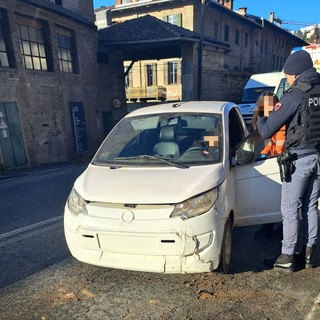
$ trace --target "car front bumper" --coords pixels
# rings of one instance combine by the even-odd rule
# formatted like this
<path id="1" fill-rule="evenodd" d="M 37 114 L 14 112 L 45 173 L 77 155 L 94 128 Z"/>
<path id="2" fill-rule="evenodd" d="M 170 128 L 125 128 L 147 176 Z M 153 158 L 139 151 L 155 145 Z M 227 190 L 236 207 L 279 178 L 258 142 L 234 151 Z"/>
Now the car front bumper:
<path id="1" fill-rule="evenodd" d="M 73 256 L 80 261 L 90 264 L 107 267 L 140 271 L 164 273 L 186 273 L 209 272 L 217 268 L 219 264 L 224 223 L 223 216 L 213 208 L 208 212 L 197 217 L 185 220 L 180 218 L 168 218 L 172 210 L 172 206 L 146 206 L 136 209 L 128 210 L 120 205 L 111 207 L 99 204 L 91 208 L 88 215 L 81 214 L 77 216 L 73 215 L 66 205 L 64 220 L 65 234 L 68 246 Z"/>

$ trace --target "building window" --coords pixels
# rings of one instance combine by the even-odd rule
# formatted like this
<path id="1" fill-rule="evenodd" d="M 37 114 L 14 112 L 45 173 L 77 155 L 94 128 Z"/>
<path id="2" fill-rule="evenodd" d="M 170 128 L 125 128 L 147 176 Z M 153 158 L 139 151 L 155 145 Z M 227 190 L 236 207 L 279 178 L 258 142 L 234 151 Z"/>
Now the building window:
<path id="1" fill-rule="evenodd" d="M 5 39 L 5 25 L 3 17 L 1 11 L 0 12 L 0 66 L 4 67 L 8 67 L 10 66 L 9 63 L 7 47 Z"/>
<path id="2" fill-rule="evenodd" d="M 168 84 L 177 84 L 178 82 L 178 62 L 176 61 L 170 61 L 172 62 L 168 62 Z"/>
<path id="3" fill-rule="evenodd" d="M 267 56 L 268 52 L 268 41 L 265 41 L 265 49 L 264 47 L 265 51 L 265 56 Z"/>
<path id="4" fill-rule="evenodd" d="M 229 41 L 229 27 L 230 26 L 226 25 L 224 27 L 224 41 Z"/>
<path id="5" fill-rule="evenodd" d="M 219 39 L 219 25 L 218 21 L 215 21 L 214 24 L 214 37 L 215 39 Z"/>
<path id="6" fill-rule="evenodd" d="M 240 32 L 237 28 L 237 30 L 235 30 L 235 44 L 238 45 L 239 45 L 240 37 Z"/>
<path id="7" fill-rule="evenodd" d="M 147 81 L 147 86 L 150 86 L 157 85 L 157 64 L 148 64 L 147 63 L 146 68 L 147 76 L 146 74 Z"/>
<path id="8" fill-rule="evenodd" d="M 58 27 L 57 37 L 58 45 L 58 58 L 60 70 L 63 72 L 70 73 L 74 73 L 76 72 L 75 63 L 76 62 L 75 45 L 73 45 L 74 41 L 73 42 L 74 37 L 71 31 Z"/>
<path id="9" fill-rule="evenodd" d="M 248 33 L 245 33 L 245 48 L 249 47 L 248 46 Z"/>
<path id="10" fill-rule="evenodd" d="M 164 17 L 163 19 L 164 21 L 180 27 L 182 26 L 182 14 L 176 14 L 172 15 L 169 15 Z"/>
<path id="11" fill-rule="evenodd" d="M 24 68 L 34 70 L 48 71 L 48 64 L 46 50 L 43 27 L 41 22 L 34 20 L 30 20 L 30 25 L 24 24 L 19 24 L 20 39 L 21 47 L 21 52 L 23 60 Z"/>
<path id="12" fill-rule="evenodd" d="M 130 70 L 128 73 L 128 67 L 125 66 L 124 68 L 125 80 L 125 87 L 128 88 L 130 87 Z"/>
<path id="13" fill-rule="evenodd" d="M 275 66 L 276 60 L 276 58 L 274 54 L 273 53 L 272 59 L 272 63 L 273 69 L 276 69 L 276 64 Z"/>

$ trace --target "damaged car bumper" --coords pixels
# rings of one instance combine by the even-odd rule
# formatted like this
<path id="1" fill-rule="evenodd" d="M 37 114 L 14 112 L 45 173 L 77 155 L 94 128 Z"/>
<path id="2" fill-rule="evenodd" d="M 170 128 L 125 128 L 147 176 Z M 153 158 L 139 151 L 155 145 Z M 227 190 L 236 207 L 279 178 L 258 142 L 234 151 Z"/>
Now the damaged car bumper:
<path id="1" fill-rule="evenodd" d="M 189 219 L 178 217 L 173 218 L 169 216 L 174 208 L 170 205 L 138 205 L 134 208 L 128 208 L 120 204 L 90 203 L 88 207 L 88 214 L 73 215 L 66 205 L 65 222 L 66 238 L 68 246 L 73 256 L 83 262 L 105 267 L 139 271 L 165 273 L 186 273 L 209 272 L 217 268 L 219 264 L 222 238 L 221 232 L 224 224 L 223 217 L 213 208 L 203 215 Z"/>

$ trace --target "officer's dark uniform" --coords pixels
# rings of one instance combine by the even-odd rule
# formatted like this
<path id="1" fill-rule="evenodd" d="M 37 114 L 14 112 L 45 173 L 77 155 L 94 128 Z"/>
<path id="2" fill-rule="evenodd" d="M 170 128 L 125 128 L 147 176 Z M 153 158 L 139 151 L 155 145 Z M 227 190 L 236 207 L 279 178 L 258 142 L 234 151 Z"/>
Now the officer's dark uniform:
<path id="1" fill-rule="evenodd" d="M 294 257 L 298 236 L 300 209 L 304 224 L 304 243 L 306 247 L 305 261 L 307 269 L 313 267 L 313 256 L 314 246 L 317 240 L 318 226 L 318 214 L 317 207 L 320 190 L 320 159 L 319 155 L 320 145 L 320 74 L 316 72 L 309 54 L 302 50 L 291 55 L 286 61 L 284 67 L 285 74 L 298 75 L 292 86 L 287 90 L 268 118 L 258 118 L 257 123 L 258 130 L 263 138 L 268 139 L 284 125 L 286 125 L 286 148 L 290 151 L 294 166 L 289 178 L 283 182 L 282 187 L 281 209 L 283 221 L 283 231 L 282 252 L 273 266 L 285 270 L 292 271 L 294 267 Z"/>

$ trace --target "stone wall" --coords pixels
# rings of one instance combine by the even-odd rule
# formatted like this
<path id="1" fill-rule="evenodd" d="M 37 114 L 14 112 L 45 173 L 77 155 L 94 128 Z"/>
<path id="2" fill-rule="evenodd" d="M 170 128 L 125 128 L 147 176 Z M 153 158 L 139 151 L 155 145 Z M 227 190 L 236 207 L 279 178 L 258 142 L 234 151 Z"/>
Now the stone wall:
<path id="1" fill-rule="evenodd" d="M 203 74 L 202 87 L 202 100 L 214 100 L 229 101 L 237 103 L 241 103 L 242 92 L 245 85 L 251 74 L 238 73 L 226 72 L 228 71 L 221 72 L 204 70 Z"/>
<path id="2" fill-rule="evenodd" d="M 103 139 L 103 135 L 100 115 L 97 111 L 98 101 L 98 65 L 96 56 L 97 50 L 97 33 L 94 24 L 81 22 L 73 17 L 69 17 L 44 8 L 40 8 L 20 1 L 9 1 L 0 0 L 0 7 L 4 9 L 8 17 L 14 54 L 15 65 L 10 67 L 0 67 L 0 103 L 13 102 L 17 104 L 23 135 L 28 165 L 72 160 L 75 155 L 75 148 L 69 104 L 71 102 L 82 102 L 84 107 L 87 138 L 87 151 L 95 151 Z M 32 19 L 39 19 L 45 22 L 47 26 L 48 55 L 52 61 L 52 71 L 40 71 L 25 69 L 20 51 L 20 40 L 18 24 L 19 15 Z M 58 26 L 72 30 L 75 39 L 76 51 L 77 69 L 75 73 L 64 73 L 60 71 L 58 60 L 58 48 L 56 32 Z M 84 3 L 92 1 L 81 1 Z"/>

